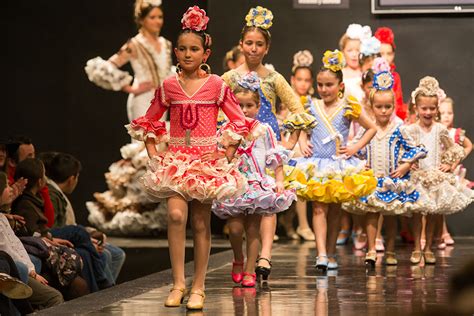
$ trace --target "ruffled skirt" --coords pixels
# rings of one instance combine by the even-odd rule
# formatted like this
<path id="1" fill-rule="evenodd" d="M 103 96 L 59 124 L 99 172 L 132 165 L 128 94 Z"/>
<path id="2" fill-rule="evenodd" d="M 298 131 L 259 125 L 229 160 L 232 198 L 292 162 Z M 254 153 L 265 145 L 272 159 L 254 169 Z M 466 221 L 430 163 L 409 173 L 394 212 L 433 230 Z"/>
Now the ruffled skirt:
<path id="1" fill-rule="evenodd" d="M 297 158 L 291 161 L 289 166 L 285 166 L 285 183 L 287 187 L 296 189 L 298 196 L 307 201 L 315 201 L 323 203 L 340 203 L 352 201 L 356 199 L 370 194 L 376 187 L 377 181 L 373 174 L 372 170 L 365 170 L 365 162 L 354 157 L 347 159 L 319 158 L 311 157 L 309 158 Z"/>
<path id="2" fill-rule="evenodd" d="M 464 210 L 473 201 L 474 197 L 473 191 L 464 186 L 453 173 L 445 173 L 436 169 L 431 170 L 419 170 L 414 172 L 412 176 L 412 180 L 421 196 L 424 196 L 433 203 L 429 206 L 418 211 L 424 214 L 452 214 Z"/>
<path id="3" fill-rule="evenodd" d="M 212 208 L 212 210 L 219 218 L 224 219 L 241 215 L 257 214 L 264 215 L 271 215 L 287 210 L 296 199 L 295 189 L 286 190 L 281 193 L 274 192 L 275 182 L 273 178 L 265 175 L 261 181 L 249 181 L 248 190 L 241 196 L 223 201 L 224 202 L 214 201 Z"/>
<path id="4" fill-rule="evenodd" d="M 185 200 L 190 201 L 194 199 L 204 203 L 210 203 L 214 200 L 222 201 L 228 199 L 240 196 L 246 192 L 248 187 L 247 180 L 238 170 L 238 160 L 228 163 L 226 158 L 210 161 L 203 161 L 197 156 L 184 153 L 179 151 L 175 152 L 167 151 L 150 160 L 148 164 L 147 172 L 140 180 L 148 194 L 157 199 L 167 198 L 178 195 L 182 196 Z"/>
<path id="5" fill-rule="evenodd" d="M 377 180 L 377 187 L 375 191 L 368 196 L 365 196 L 357 200 L 343 204 L 343 209 L 349 212 L 362 215 L 368 213 L 379 213 L 386 216 L 395 215 L 410 215 L 412 211 L 417 211 L 432 206 L 432 202 L 427 199 L 418 192 L 415 185 L 407 178 L 403 179 L 386 177 L 379 177 Z"/>

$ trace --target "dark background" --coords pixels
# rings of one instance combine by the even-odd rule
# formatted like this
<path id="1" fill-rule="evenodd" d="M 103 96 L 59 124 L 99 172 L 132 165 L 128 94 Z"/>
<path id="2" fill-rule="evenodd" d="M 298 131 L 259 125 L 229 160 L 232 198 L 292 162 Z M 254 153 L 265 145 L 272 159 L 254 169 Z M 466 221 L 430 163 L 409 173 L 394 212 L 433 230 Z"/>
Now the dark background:
<path id="1" fill-rule="evenodd" d="M 103 175 L 112 161 L 120 159 L 119 148 L 130 140 L 123 126 L 126 122 L 126 93 L 102 90 L 89 82 L 83 69 L 87 60 L 96 56 L 106 59 L 120 48 L 128 39 L 137 33 L 133 18 L 133 0 L 72 1 L 58 0 L 39 1 L 11 0 L 2 3 L 4 37 L 4 78 L 6 82 L 5 100 L 1 112 L 0 135 L 24 134 L 32 137 L 38 152 L 53 150 L 68 152 L 79 158 L 84 163 L 80 182 L 72 198 L 80 222 L 84 224 L 88 215 L 83 202 L 91 199 L 93 192 L 106 190 Z M 447 94 L 455 99 L 456 125 L 465 128 L 468 135 L 474 138 L 472 85 L 474 69 L 474 15 L 371 15 L 369 0 L 351 0 L 349 9 L 292 9 L 293 0 L 239 1 L 208 0 L 204 1 L 164 0 L 165 25 L 161 34 L 175 43 L 180 26 L 180 18 L 188 6 L 196 4 L 206 9 L 211 18 L 209 31 L 213 37 L 213 54 L 210 61 L 214 73 L 221 73 L 222 58 L 227 50 L 238 42 L 246 13 L 250 7 L 258 5 L 266 6 L 273 11 L 272 46 L 266 62 L 273 64 L 285 77 L 289 78 L 293 54 L 300 49 L 309 49 L 315 57 L 315 68 L 320 67 L 320 58 L 325 49 L 334 49 L 349 23 L 369 24 L 373 30 L 380 26 L 390 26 L 395 32 L 397 49 L 396 54 L 397 71 L 401 74 L 405 101 L 422 76 L 431 75 L 436 77 Z M 457 235 L 474 235 L 474 206 L 466 211 L 449 217 L 450 230 Z M 465 161 L 469 178 L 474 178 L 474 159 L 470 157 Z"/>

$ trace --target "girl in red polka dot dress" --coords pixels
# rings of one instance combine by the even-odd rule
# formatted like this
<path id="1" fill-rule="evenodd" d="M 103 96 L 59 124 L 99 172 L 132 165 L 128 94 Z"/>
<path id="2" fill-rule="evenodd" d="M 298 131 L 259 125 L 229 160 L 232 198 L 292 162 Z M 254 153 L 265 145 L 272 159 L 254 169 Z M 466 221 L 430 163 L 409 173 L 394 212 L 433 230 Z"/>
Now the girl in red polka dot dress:
<path id="1" fill-rule="evenodd" d="M 247 180 L 238 170 L 234 155 L 241 139 L 253 140 L 262 128 L 257 121 L 245 117 L 237 101 L 229 88 L 219 76 L 209 74 L 210 69 L 206 62 L 210 54 L 211 37 L 204 31 L 209 20 L 204 11 L 195 5 L 185 13 L 182 20 L 183 28 L 177 40 L 177 46 L 174 50 L 178 61 L 178 74 L 165 80 L 157 90 L 146 115 L 133 121 L 127 126 L 130 136 L 145 142 L 150 159 L 147 172 L 141 179 L 143 186 L 153 198 L 166 198 L 168 203 L 168 237 L 173 279 L 173 286 L 165 303 L 169 307 L 179 307 L 186 293 L 184 267 L 186 222 L 188 214 L 188 202 L 191 202 L 191 214 L 194 242 L 194 253 L 195 273 L 187 305 L 187 309 L 202 309 L 204 302 L 204 284 L 210 250 L 210 204 L 214 200 L 221 201 L 242 195 L 247 190 Z M 222 127 L 222 136 L 221 141 L 225 149 L 218 152 L 216 130 L 218 109 L 223 110 L 230 122 Z M 168 134 L 164 122 L 158 121 L 168 109 L 170 114 L 170 130 Z M 168 141 L 168 151 L 159 153 L 155 145 Z"/>

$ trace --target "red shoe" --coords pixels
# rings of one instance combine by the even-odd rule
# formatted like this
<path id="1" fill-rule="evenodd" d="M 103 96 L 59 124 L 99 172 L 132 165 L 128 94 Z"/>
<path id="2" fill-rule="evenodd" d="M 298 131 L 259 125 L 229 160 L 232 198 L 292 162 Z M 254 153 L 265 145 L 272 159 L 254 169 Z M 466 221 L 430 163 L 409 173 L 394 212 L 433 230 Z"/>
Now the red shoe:
<path id="1" fill-rule="evenodd" d="M 242 272 L 238 273 L 233 273 L 234 267 L 239 266 L 243 267 L 244 263 L 245 262 L 237 262 L 233 261 L 232 266 L 232 270 L 231 274 L 233 282 L 238 284 L 242 282 L 243 278 L 243 274 Z"/>
<path id="2" fill-rule="evenodd" d="M 251 274 L 253 273 L 244 272 L 243 275 L 244 277 L 241 284 L 242 284 L 243 287 L 255 287 L 256 281 L 256 275 L 255 273 Z M 245 276 L 250 276 L 251 278 L 252 279 L 247 278 L 246 280 Z"/>
<path id="3" fill-rule="evenodd" d="M 412 244 L 414 243 L 414 239 L 412 235 L 407 231 L 401 231 L 400 234 L 401 237 L 403 242 Z"/>

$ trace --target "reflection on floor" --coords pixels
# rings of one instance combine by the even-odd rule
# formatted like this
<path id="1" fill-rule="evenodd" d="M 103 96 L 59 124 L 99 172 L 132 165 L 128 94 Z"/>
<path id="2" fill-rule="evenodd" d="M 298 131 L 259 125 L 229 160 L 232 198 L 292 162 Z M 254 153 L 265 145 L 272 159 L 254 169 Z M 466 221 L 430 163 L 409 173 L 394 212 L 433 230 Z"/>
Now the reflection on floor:
<path id="1" fill-rule="evenodd" d="M 231 263 L 227 263 L 208 272 L 205 311 L 191 313 L 198 315 L 374 315 L 408 315 L 434 309 L 448 302 L 448 277 L 462 266 L 474 253 L 474 245 L 471 239 L 457 242 L 455 246 L 437 252 L 438 264 L 431 266 L 422 264 L 414 266 L 409 263 L 411 246 L 399 245 L 396 250 L 400 265 L 388 267 L 383 264 L 383 254 L 379 254 L 375 269 L 366 271 L 364 264 L 364 251 L 354 252 L 349 245 L 338 249 L 339 270 L 329 272 L 325 275 L 318 274 L 313 267 L 315 251 L 313 242 L 280 244 L 274 251 L 273 260 L 273 269 L 269 283 L 260 284 L 257 288 L 243 288 L 233 285 L 230 276 Z M 163 302 L 168 294 L 169 286 L 154 289 L 148 292 L 107 306 L 88 315 L 181 315 L 186 313 L 185 306 L 173 309 L 163 307 Z"/>

